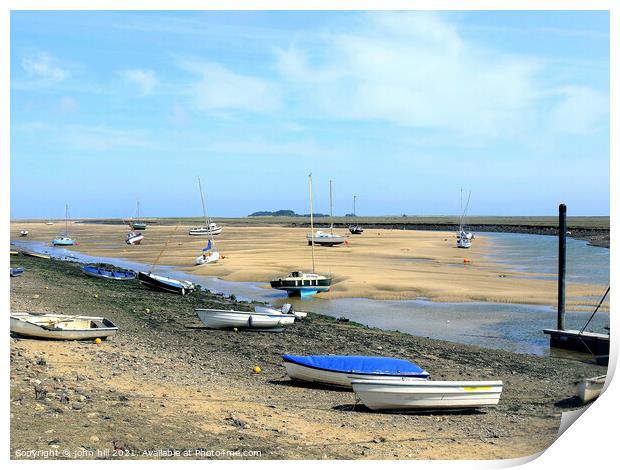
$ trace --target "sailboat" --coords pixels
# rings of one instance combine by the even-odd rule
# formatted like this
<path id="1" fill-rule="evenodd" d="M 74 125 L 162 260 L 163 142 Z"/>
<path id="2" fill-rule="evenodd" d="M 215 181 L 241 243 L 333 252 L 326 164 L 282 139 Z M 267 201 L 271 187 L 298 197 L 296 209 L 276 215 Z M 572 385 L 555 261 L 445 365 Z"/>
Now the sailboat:
<path id="1" fill-rule="evenodd" d="M 333 233 L 333 221 L 332 198 L 332 182 L 330 179 L 330 232 L 328 233 L 318 230 L 315 234 L 313 228 L 311 233 L 306 236 L 309 245 L 311 244 L 315 244 L 323 246 L 331 246 L 343 244 L 346 240 L 344 236 L 338 235 Z M 311 218 L 312 220 L 312 213 Z"/>
<path id="2" fill-rule="evenodd" d="M 463 221 L 468 208 L 471 194 L 471 190 L 468 195 L 467 202 L 464 209 L 462 209 L 459 225 L 459 230 L 457 234 L 457 248 L 467 248 L 471 247 L 471 241 L 475 236 L 470 232 L 465 232 L 463 228 Z M 462 207 L 462 188 L 461 190 L 461 209 Z"/>
<path id="3" fill-rule="evenodd" d="M 215 248 L 215 242 L 213 238 L 214 234 L 212 230 L 208 229 L 213 225 L 209 221 L 200 178 L 198 178 L 203 213 L 207 230 L 205 233 L 209 236 L 209 239 L 206 247 L 202 249 L 202 254 L 195 259 L 196 265 L 208 264 L 217 262 L 220 258 L 220 253 Z M 192 235 L 192 231 L 190 229 L 190 235 Z"/>
<path id="4" fill-rule="evenodd" d="M 350 224 L 348 228 L 351 234 L 361 235 L 362 234 L 364 230 L 358 223 Z M 356 197 L 358 197 L 354 195 L 353 198 L 353 216 L 356 217 Z"/>
<path id="5" fill-rule="evenodd" d="M 132 230 L 146 230 L 147 226 L 147 225 L 145 221 L 140 221 L 140 204 L 138 199 L 137 202 L 137 208 L 136 219 L 132 220 L 130 223 Z"/>
<path id="6" fill-rule="evenodd" d="M 196 286 L 190 281 L 179 280 L 155 274 L 154 269 L 162 255 L 168 244 L 170 238 L 168 238 L 158 256 L 151 266 L 151 269 L 147 272 L 138 272 L 138 278 L 139 282 L 151 288 L 167 292 L 185 295 L 194 291 Z"/>
<path id="7" fill-rule="evenodd" d="M 68 231 L 68 205 L 66 205 L 65 224 L 65 230 L 63 234 L 51 242 L 55 246 L 71 246 L 75 244 L 75 241 L 69 236 Z"/>
<path id="8" fill-rule="evenodd" d="M 320 292 L 325 292 L 329 291 L 332 280 L 331 276 L 327 276 L 315 273 L 314 242 L 313 212 L 312 199 L 312 176 L 310 173 L 309 178 L 310 210 L 311 236 L 310 242 L 312 257 L 312 273 L 305 273 L 301 271 L 294 271 L 285 277 L 274 279 L 270 282 L 272 288 L 286 291 L 289 296 L 302 296 L 313 295 Z"/>

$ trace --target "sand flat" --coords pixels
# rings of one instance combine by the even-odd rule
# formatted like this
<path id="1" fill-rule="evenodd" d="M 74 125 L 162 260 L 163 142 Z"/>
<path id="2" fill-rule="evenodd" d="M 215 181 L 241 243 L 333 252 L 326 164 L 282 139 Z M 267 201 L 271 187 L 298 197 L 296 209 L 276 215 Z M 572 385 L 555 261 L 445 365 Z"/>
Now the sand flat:
<path id="1" fill-rule="evenodd" d="M 541 280 L 538 275 L 512 272 L 509 267 L 490 261 L 487 255 L 493 254 L 493 242 L 482 236 L 477 237 L 470 249 L 457 249 L 454 232 L 367 229 L 362 236 L 349 235 L 347 230 L 339 229 L 334 232 L 348 235 L 348 244 L 336 247 L 315 247 L 315 272 L 332 274 L 334 279 L 332 290 L 319 296 L 330 298 L 367 298 L 389 300 L 403 300 L 424 297 L 436 301 L 479 301 L 555 305 L 557 284 L 553 277 Z M 125 245 L 126 225 L 71 224 L 70 231 L 80 245 L 71 248 L 89 255 L 118 258 L 150 264 L 158 259 L 158 264 L 172 266 L 195 275 L 215 276 L 228 281 L 248 281 L 268 284 L 268 280 L 293 270 L 312 271 L 311 249 L 305 238 L 309 229 L 274 226 L 225 226 L 222 234 L 215 238 L 217 247 L 225 257 L 218 264 L 195 266 L 194 261 L 206 244 L 206 238 L 188 235 L 189 225 L 162 225 L 150 224 L 144 232 L 145 238 L 140 246 Z M 11 239 L 19 239 L 19 229 L 30 230 L 29 239 L 48 242 L 64 229 L 64 224 L 27 223 L 13 222 L 11 226 Z M 582 298 L 599 296 L 603 286 L 569 283 L 567 305 L 583 306 L 596 303 Z"/>

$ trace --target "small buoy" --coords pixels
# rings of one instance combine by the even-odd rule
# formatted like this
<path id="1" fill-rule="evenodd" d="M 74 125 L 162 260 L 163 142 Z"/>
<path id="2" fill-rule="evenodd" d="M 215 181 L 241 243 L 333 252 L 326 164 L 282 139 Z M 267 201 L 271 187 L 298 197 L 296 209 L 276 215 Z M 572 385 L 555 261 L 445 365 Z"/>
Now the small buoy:
<path id="1" fill-rule="evenodd" d="M 46 291 L 47 290 L 49 289 L 49 286 L 46 286 L 44 287 Z"/>
<path id="2" fill-rule="evenodd" d="M 221 253 L 221 258 L 223 259 L 226 257 L 222 254 Z"/>
<path id="3" fill-rule="evenodd" d="M 234 327 L 233 330 L 234 332 L 238 332 L 238 328 L 236 327 Z"/>
<path id="4" fill-rule="evenodd" d="M 99 344 L 103 341 L 99 338 L 96 338 L 94 341 L 95 344 Z"/>
<path id="5" fill-rule="evenodd" d="M 152 313 L 151 312 L 150 308 L 145 308 L 144 311 L 146 314 Z"/>
<path id="6" fill-rule="evenodd" d="M 470 263 L 470 260 L 468 258 L 464 258 L 463 262 L 466 263 Z"/>
<path id="7" fill-rule="evenodd" d="M 255 366 L 253 369 L 253 371 L 255 374 L 259 374 L 261 372 L 261 368 L 259 366 Z"/>
<path id="8" fill-rule="evenodd" d="M 98 294 L 94 294 L 94 298 L 99 298 L 99 295 Z"/>

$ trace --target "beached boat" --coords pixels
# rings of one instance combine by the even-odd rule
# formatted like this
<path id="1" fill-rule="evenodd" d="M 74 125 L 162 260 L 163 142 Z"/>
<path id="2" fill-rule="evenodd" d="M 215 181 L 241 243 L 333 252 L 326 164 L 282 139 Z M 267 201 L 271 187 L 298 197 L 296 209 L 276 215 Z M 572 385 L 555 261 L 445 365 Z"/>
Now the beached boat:
<path id="1" fill-rule="evenodd" d="M 34 252 L 28 251 L 21 251 L 21 254 L 25 256 L 33 257 L 43 259 L 51 259 L 51 256 L 47 254 Z"/>
<path id="2" fill-rule="evenodd" d="M 151 272 L 138 272 L 138 280 L 143 284 L 154 289 L 184 295 L 191 293 L 195 288 L 194 284 L 188 281 L 179 280 L 163 276 L 157 275 Z"/>
<path id="3" fill-rule="evenodd" d="M 469 205 L 471 194 L 471 190 L 469 192 L 466 204 L 463 209 L 463 192 L 461 188 L 461 215 L 459 223 L 459 230 L 457 233 L 457 248 L 471 248 L 471 241 L 476 237 L 470 232 L 466 232 L 463 228 L 463 222 Z"/>
<path id="4" fill-rule="evenodd" d="M 209 328 L 220 329 L 228 329 L 232 328 L 257 330 L 262 329 L 268 330 L 277 329 L 281 329 L 285 326 L 294 323 L 295 319 L 294 315 L 285 315 L 280 312 L 274 314 L 268 313 L 246 312 L 230 310 L 210 309 L 195 309 L 196 313 L 204 325 Z"/>
<path id="5" fill-rule="evenodd" d="M 307 312 L 298 311 L 294 309 L 292 305 L 288 303 L 282 305 L 280 310 L 275 309 L 270 307 L 255 306 L 255 312 L 260 313 L 280 314 L 291 315 L 295 316 L 296 319 L 302 319 L 307 317 Z"/>
<path id="6" fill-rule="evenodd" d="M 75 244 L 75 240 L 69 237 L 68 226 L 68 205 L 66 206 L 65 223 L 65 230 L 63 234 L 52 241 L 53 246 L 71 246 Z"/>
<path id="7" fill-rule="evenodd" d="M 10 250 L 10 256 L 18 256 L 19 254 L 19 252 L 15 250 Z"/>
<path id="8" fill-rule="evenodd" d="M 311 233 L 306 235 L 306 238 L 309 245 L 316 244 L 316 245 L 325 246 L 329 247 L 339 245 L 345 243 L 346 239 L 344 236 L 338 235 L 333 233 L 333 220 L 332 197 L 332 182 L 330 179 L 329 183 L 330 191 L 330 231 L 329 233 L 318 230 L 313 234 L 313 228 L 311 228 Z"/>
<path id="9" fill-rule="evenodd" d="M 136 273 L 132 271 L 120 269 L 111 269 L 103 267 L 97 266 L 93 266 L 89 265 L 83 267 L 82 270 L 85 274 L 92 277 L 110 280 L 124 281 L 128 280 L 132 280 L 136 278 Z"/>
<path id="10" fill-rule="evenodd" d="M 109 320 L 102 317 L 76 316 L 56 314 L 11 313 L 10 320 L 10 332 L 20 336 L 45 339 L 72 340 L 85 340 L 99 338 L 103 339 L 116 334 L 118 328 Z"/>
<path id="11" fill-rule="evenodd" d="M 189 235 L 194 236 L 215 236 L 221 234 L 223 228 L 216 223 L 212 222 L 205 226 L 199 227 L 194 227 L 189 230 Z"/>
<path id="12" fill-rule="evenodd" d="M 577 390 L 577 394 L 583 404 L 589 403 L 599 397 L 601 393 L 605 383 L 606 379 L 606 375 L 599 376 L 590 378 L 586 378 L 578 382 Z"/>
<path id="13" fill-rule="evenodd" d="M 332 278 L 328 276 L 312 273 L 307 273 L 299 271 L 293 271 L 288 276 L 274 279 L 269 282 L 272 288 L 285 291 L 292 296 L 302 296 L 313 295 L 320 292 L 326 292 L 330 290 Z"/>
<path id="14" fill-rule="evenodd" d="M 499 401 L 503 386 L 502 381 L 442 381 L 401 379 L 397 380 L 371 379 L 354 379 L 351 386 L 364 405 L 372 410 L 397 410 L 454 409 L 477 408 L 496 405 Z"/>
<path id="15" fill-rule="evenodd" d="M 47 223 L 46 221 L 46 225 L 53 225 L 54 223 L 54 222 L 50 220 L 49 219 Z"/>
<path id="16" fill-rule="evenodd" d="M 29 231 L 27 230 L 21 230 L 20 232 L 20 236 L 23 237 L 25 237 L 29 235 Z"/>
<path id="17" fill-rule="evenodd" d="M 206 226 L 197 228 L 191 229 L 189 233 L 191 235 L 205 235 L 208 239 L 207 246 L 202 249 L 202 253 L 195 260 L 195 264 L 199 265 L 215 263 L 220 260 L 221 256 L 219 251 L 216 249 L 215 244 L 214 235 L 221 233 L 222 229 L 215 224 L 211 222 L 208 216 L 203 192 L 200 177 L 198 177 L 199 188 L 202 208 Z"/>
<path id="18" fill-rule="evenodd" d="M 131 231 L 127 233 L 126 244 L 133 245 L 139 245 L 144 238 L 143 234 L 140 232 L 137 232 Z"/>
<path id="19" fill-rule="evenodd" d="M 360 224 L 356 223 L 352 223 L 348 228 L 350 233 L 356 235 L 360 235 L 362 234 L 364 230 Z M 353 214 L 352 212 L 353 217 L 356 217 L 356 197 L 358 197 L 354 195 L 353 198 Z"/>
<path id="20" fill-rule="evenodd" d="M 20 267 L 16 267 L 14 268 L 10 268 L 10 277 L 16 277 L 22 275 L 24 271 L 24 269 Z"/>
<path id="21" fill-rule="evenodd" d="M 140 204 L 138 199 L 137 201 L 136 214 L 136 218 L 131 220 L 129 224 L 133 231 L 134 230 L 146 230 L 147 226 L 146 222 L 141 220 L 140 219 Z"/>
<path id="22" fill-rule="evenodd" d="M 329 291 L 332 281 L 332 277 L 315 273 L 314 243 L 310 243 L 311 248 L 312 268 L 312 273 L 305 273 L 301 271 L 293 271 L 287 276 L 278 278 L 271 280 L 270 284 L 272 288 L 286 291 L 289 296 L 302 296 L 313 295 L 317 293 Z M 312 174 L 309 174 L 309 181 L 310 216 L 311 232 L 311 237 L 314 230 L 313 223 L 312 185 Z"/>
<path id="23" fill-rule="evenodd" d="M 406 360 L 386 357 L 360 356 L 305 356 L 283 355 L 283 359 L 287 374 L 292 379 L 340 387 L 351 388 L 352 380 L 359 379 L 373 379 L 382 378 L 392 380 L 406 378 L 421 380 L 427 380 L 430 374 L 416 364 Z"/>

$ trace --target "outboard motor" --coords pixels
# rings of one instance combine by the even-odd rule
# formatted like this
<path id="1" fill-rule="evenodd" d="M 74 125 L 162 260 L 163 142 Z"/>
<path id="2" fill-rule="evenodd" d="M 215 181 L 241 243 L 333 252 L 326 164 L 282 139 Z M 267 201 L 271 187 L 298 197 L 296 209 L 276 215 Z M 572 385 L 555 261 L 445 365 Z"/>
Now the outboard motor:
<path id="1" fill-rule="evenodd" d="M 288 303 L 287 303 L 283 305 L 281 309 L 281 312 L 286 315 L 287 314 L 291 314 L 293 313 L 293 309 L 292 304 Z"/>

